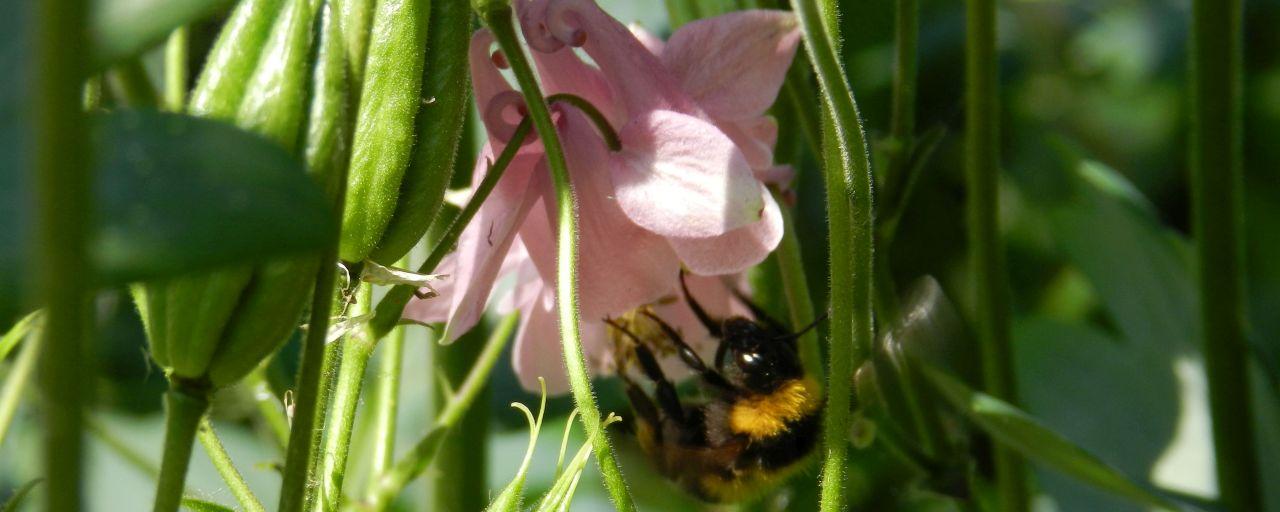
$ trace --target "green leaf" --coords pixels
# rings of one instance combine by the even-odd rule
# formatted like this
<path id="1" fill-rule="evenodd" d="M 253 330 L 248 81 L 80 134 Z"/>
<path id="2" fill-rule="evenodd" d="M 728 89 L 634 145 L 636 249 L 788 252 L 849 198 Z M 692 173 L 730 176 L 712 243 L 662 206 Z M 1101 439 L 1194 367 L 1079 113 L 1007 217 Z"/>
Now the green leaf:
<path id="1" fill-rule="evenodd" d="M 271 142 L 224 123 L 175 114 L 140 111 L 123 111 L 95 118 L 97 196 L 97 230 L 90 249 L 103 281 L 110 284 L 169 276 L 232 263 L 246 263 L 320 249 L 330 235 L 333 218 L 328 201 L 313 180 L 307 177 L 302 164 Z"/>
<path id="2" fill-rule="evenodd" d="M 29 314 L 22 318 L 7 331 L 0 339 L 0 361 L 3 361 L 14 347 L 25 338 L 42 316 L 39 310 Z"/>
<path id="3" fill-rule="evenodd" d="M 1145 505 L 1172 510 L 1193 510 L 1156 493 L 1143 484 L 1136 482 L 1058 434 L 1044 427 L 1033 418 L 1009 404 L 986 394 L 974 391 L 955 378 L 921 361 L 921 368 L 927 379 L 950 404 L 958 409 L 972 422 L 990 435 L 997 442 L 1012 448 L 1028 458 L 1104 490 Z"/>
<path id="4" fill-rule="evenodd" d="M 189 497 L 184 497 L 181 502 L 182 506 L 193 512 L 235 512 L 235 510 L 229 507 L 208 501 L 198 499 Z"/>
<path id="5" fill-rule="evenodd" d="M 101 69 L 126 58 L 139 54 L 164 40 L 173 30 L 183 25 L 207 18 L 231 4 L 231 0 L 94 0 L 91 4 L 89 26 L 93 64 L 96 69 Z"/>
<path id="6" fill-rule="evenodd" d="M 44 480 L 42 478 L 37 478 L 28 482 L 17 489 L 9 499 L 5 501 L 3 505 L 0 505 L 0 512 L 17 512 L 20 506 L 35 487 Z"/>

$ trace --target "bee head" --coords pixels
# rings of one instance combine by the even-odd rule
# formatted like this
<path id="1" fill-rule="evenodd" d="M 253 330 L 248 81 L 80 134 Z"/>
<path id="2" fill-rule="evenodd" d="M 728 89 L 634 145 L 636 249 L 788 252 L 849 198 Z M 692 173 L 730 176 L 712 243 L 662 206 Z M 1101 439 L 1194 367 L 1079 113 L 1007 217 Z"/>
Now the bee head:
<path id="1" fill-rule="evenodd" d="M 794 337 L 782 336 L 742 316 L 726 319 L 721 327 L 723 337 L 716 354 L 716 366 L 720 373 L 733 385 L 761 393 L 771 392 L 783 383 L 803 376 L 803 369 L 799 360 Z"/>

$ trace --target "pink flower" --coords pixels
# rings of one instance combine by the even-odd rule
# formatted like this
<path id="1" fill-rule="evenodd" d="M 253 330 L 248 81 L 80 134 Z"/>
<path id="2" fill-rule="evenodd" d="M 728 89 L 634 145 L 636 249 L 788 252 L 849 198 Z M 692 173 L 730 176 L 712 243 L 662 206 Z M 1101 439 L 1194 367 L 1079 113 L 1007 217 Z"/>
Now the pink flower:
<path id="1" fill-rule="evenodd" d="M 596 370 L 608 371 L 610 346 L 602 320 L 662 300 L 677 299 L 661 308 L 695 348 L 708 346 L 709 337 L 681 301 L 676 278 L 682 265 L 691 271 L 690 291 L 714 313 L 730 314 L 730 300 L 722 277 L 739 273 L 761 261 L 775 248 L 783 233 L 780 211 L 765 185 L 788 171 L 772 164 L 777 126 L 765 113 L 776 97 L 800 38 L 794 18 L 783 11 L 745 11 L 691 23 L 680 29 L 665 43 L 641 31 L 632 32 L 589 0 L 523 0 L 516 8 L 546 95 L 569 93 L 587 100 L 603 114 L 621 139 L 621 150 L 611 152 L 589 118 L 572 106 L 556 103 L 552 107 L 578 205 L 580 237 L 579 276 L 584 350 Z M 524 313 L 515 348 L 515 367 L 526 387 L 536 386 L 536 376 L 547 377 L 549 389 L 565 390 L 553 293 L 555 279 L 555 198 L 540 141 L 531 135 L 439 271 L 452 278 L 439 297 L 410 303 L 404 315 L 422 321 L 448 321 L 444 341 L 449 343 L 478 322 L 497 279 L 512 275 L 515 287 L 498 306 Z M 478 184 L 492 158 L 509 142 L 524 110 L 523 101 L 501 74 L 506 59 L 492 50 L 492 36 L 482 29 L 473 38 L 470 53 L 473 88 L 489 138 L 479 157 L 474 180 Z M 580 47 L 595 63 L 594 67 L 578 57 L 573 48 Z"/>

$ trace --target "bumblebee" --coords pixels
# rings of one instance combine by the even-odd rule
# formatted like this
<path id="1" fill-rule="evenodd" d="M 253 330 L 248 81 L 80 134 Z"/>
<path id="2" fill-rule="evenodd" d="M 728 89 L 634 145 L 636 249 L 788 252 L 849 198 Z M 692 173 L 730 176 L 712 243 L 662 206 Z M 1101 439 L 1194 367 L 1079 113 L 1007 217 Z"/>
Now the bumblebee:
<path id="1" fill-rule="evenodd" d="M 623 319 L 606 319 L 620 348 L 616 353 L 618 369 L 634 413 L 633 429 L 641 449 L 661 473 L 695 496 L 711 503 L 742 501 L 770 489 L 801 469 L 819 442 L 823 397 L 816 382 L 806 377 L 796 347 L 799 333 L 789 333 L 738 292 L 733 294 L 752 310 L 759 322 L 741 316 L 713 319 L 689 292 L 683 271 L 680 276 L 681 291 L 695 316 L 719 342 L 712 366 L 708 366 L 676 329 L 646 308 Z M 674 384 L 664 373 L 655 354 L 673 353 L 696 377 L 703 399 L 681 401 Z M 645 391 L 633 373 L 652 382 L 652 395 Z M 644 325 L 657 326 L 648 333 Z"/>

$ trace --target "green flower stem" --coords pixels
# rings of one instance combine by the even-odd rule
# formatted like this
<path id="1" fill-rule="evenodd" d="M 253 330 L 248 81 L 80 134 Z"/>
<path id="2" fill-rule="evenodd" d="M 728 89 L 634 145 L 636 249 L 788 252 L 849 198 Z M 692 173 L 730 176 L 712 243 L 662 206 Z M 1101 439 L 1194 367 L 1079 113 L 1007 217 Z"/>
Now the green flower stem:
<path id="1" fill-rule="evenodd" d="M 1242 0 L 1193 1 L 1190 54 L 1192 109 L 1191 154 L 1193 230 L 1196 242 L 1205 366 L 1208 382 L 1218 484 L 1224 509 L 1236 511 L 1264 509 L 1252 413 L 1247 344 L 1244 333 L 1244 290 L 1242 178 Z"/>
<path id="2" fill-rule="evenodd" d="M 892 93 L 892 107 L 890 123 L 890 136 L 884 197 L 896 199 L 905 180 L 915 139 L 915 107 L 917 83 L 917 68 L 918 24 L 919 11 L 918 0 L 897 0 L 895 19 L 895 60 Z"/>
<path id="3" fill-rule="evenodd" d="M 209 406 L 208 391 L 205 387 L 177 378 L 171 378 L 170 389 L 165 393 L 166 416 L 163 454 L 153 509 L 156 512 L 176 512 L 180 506 L 193 445 L 199 425 Z"/>
<path id="4" fill-rule="evenodd" d="M 975 317 L 982 359 L 984 386 L 991 395 L 1016 404 L 1016 389 L 1010 342 L 1010 323 L 1003 249 L 998 226 L 998 192 L 999 160 L 996 42 L 996 0 L 967 0 L 966 89 L 966 162 L 969 260 L 972 266 L 971 281 L 975 295 Z M 997 445 L 994 449 L 999 510 L 1012 511 L 1027 510 L 1029 497 L 1024 464 L 1014 451 Z"/>
<path id="5" fill-rule="evenodd" d="M 182 112 L 185 108 L 189 70 L 188 59 L 190 39 L 189 28 L 184 26 L 174 30 L 169 37 L 165 46 L 164 63 L 164 85 L 163 100 L 164 108 L 176 112 Z"/>
<path id="6" fill-rule="evenodd" d="M 456 244 L 462 232 L 495 187 L 508 166 L 517 153 L 522 141 L 532 130 L 532 120 L 526 117 L 517 127 L 511 139 L 487 171 L 484 178 L 460 213 L 455 218 L 436 244 L 424 262 L 418 269 L 418 273 L 426 274 L 433 273 L 439 263 Z M 369 335 L 374 339 L 379 339 L 391 331 L 401 318 L 404 308 L 413 296 L 415 288 L 411 286 L 397 286 L 390 289 L 376 307 L 374 317 L 368 324 Z"/>
<path id="7" fill-rule="evenodd" d="M 367 335 L 363 329 L 351 330 L 341 341 L 341 361 L 326 423 L 320 475 L 320 498 L 316 503 L 315 510 L 336 510 L 342 499 L 346 465 L 365 371 L 377 340 Z M 372 284 L 360 283 L 356 301 L 347 314 L 353 318 L 368 313 L 372 300 Z"/>
<path id="8" fill-rule="evenodd" d="M 403 327 L 396 327 L 383 343 L 371 406 L 373 410 L 373 436 L 374 442 L 371 473 L 377 475 L 387 470 L 394 461 L 395 449 L 396 427 L 404 351 L 405 333 Z"/>
<path id="9" fill-rule="evenodd" d="M 506 316 L 492 332 L 467 376 L 441 410 L 428 434 L 413 447 L 409 453 L 399 461 L 387 472 L 378 476 L 363 504 L 370 510 L 381 510 L 415 478 L 430 466 L 447 434 L 463 417 L 487 383 L 491 370 L 502 354 L 507 342 L 511 337 L 518 324 L 519 314 L 513 313 Z"/>
<path id="10" fill-rule="evenodd" d="M 83 411 L 91 390 L 85 371 L 93 369 L 86 351 L 90 317 L 85 283 L 93 280 L 86 249 L 91 203 L 87 121 L 81 110 L 82 88 L 88 70 L 85 0 L 48 0 L 32 3 L 33 61 L 41 64 L 34 67 L 32 118 L 34 185 L 36 207 L 33 250 L 38 298 L 47 310 L 38 372 L 43 396 L 44 445 L 43 454 L 45 509 L 54 512 L 82 510 L 83 504 Z"/>
<path id="11" fill-rule="evenodd" d="M 26 340 L 12 365 L 0 391 L 0 446 L 2 446 L 8 430 L 11 425 L 20 402 L 34 372 L 40 351 L 41 334 L 37 328 L 33 334 L 26 336 Z"/>
<path id="12" fill-rule="evenodd" d="M 615 508 L 629 512 L 635 508 L 604 428 L 601 415 L 593 393 L 583 353 L 579 322 L 579 299 L 577 291 L 577 259 L 578 231 L 575 200 L 563 151 L 535 75 L 528 62 L 513 28 L 511 7 L 506 0 L 473 0 L 473 5 L 483 23 L 491 29 L 498 44 L 504 53 L 518 82 L 546 154 L 556 192 L 558 225 L 557 298 L 562 345 L 571 390 L 589 439 L 600 441 L 591 443 Z"/>
<path id="13" fill-rule="evenodd" d="M 271 389 L 266 377 L 264 364 L 247 376 L 244 383 L 256 405 L 262 421 L 269 431 L 271 439 L 274 445 L 283 451 L 287 445 L 289 434 L 289 422 L 280 403 Z"/>
<path id="14" fill-rule="evenodd" d="M 343 355 L 343 343 L 325 343 L 321 374 L 323 379 L 318 391 L 317 406 L 317 414 L 321 415 L 309 441 L 312 445 L 313 457 L 309 460 L 307 482 L 318 482 L 326 458 L 322 449 L 326 438 L 326 425 L 325 418 L 332 407 Z M 320 497 L 320 485 L 308 485 L 304 494 L 302 510 L 316 510 Z"/>
<path id="15" fill-rule="evenodd" d="M 205 417 L 199 424 L 197 436 L 206 453 L 235 498 L 245 512 L 265 512 L 265 508 L 251 490 L 239 472 L 217 436 L 210 422 Z"/>
<path id="16" fill-rule="evenodd" d="M 783 289 L 784 297 L 788 307 L 790 325 L 796 329 L 810 325 L 816 318 L 812 298 L 806 277 L 800 245 L 794 223 L 794 213 L 790 207 L 782 207 L 784 231 L 783 237 L 774 255 L 778 263 Z M 817 382 L 822 383 L 823 363 L 817 328 L 805 332 L 798 340 L 801 360 L 807 373 L 816 377 Z M 775 199 L 782 205 L 782 198 L 775 195 Z"/>
<path id="17" fill-rule="evenodd" d="M 806 47 L 820 86 L 826 113 L 824 145 L 830 231 L 830 286 L 831 316 L 827 402 L 823 424 L 824 456 L 822 471 L 821 511 L 843 511 L 846 498 L 843 472 L 847 456 L 848 443 L 844 441 L 851 417 L 850 410 L 853 371 L 869 356 L 873 337 L 872 308 L 873 235 L 872 182 L 866 144 L 856 103 L 842 68 L 836 46 L 838 24 L 824 21 L 824 12 L 834 18 L 836 6 L 833 0 L 827 0 L 821 10 L 815 0 L 792 0 L 792 7 L 800 21 Z"/>

